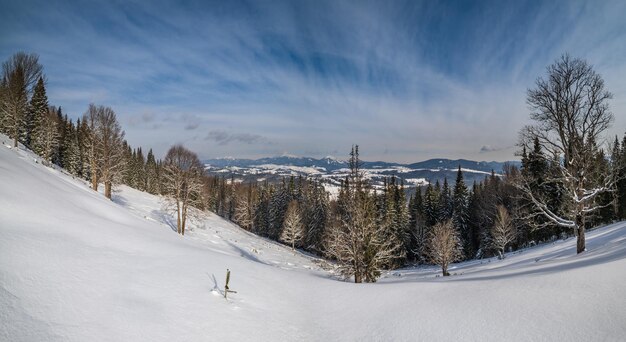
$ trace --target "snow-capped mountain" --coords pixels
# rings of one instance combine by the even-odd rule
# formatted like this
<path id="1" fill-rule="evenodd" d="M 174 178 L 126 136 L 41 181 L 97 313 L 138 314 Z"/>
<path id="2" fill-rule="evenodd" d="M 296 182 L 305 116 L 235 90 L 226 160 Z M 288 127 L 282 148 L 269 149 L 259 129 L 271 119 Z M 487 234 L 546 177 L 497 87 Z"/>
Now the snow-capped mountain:
<path id="1" fill-rule="evenodd" d="M 245 159 L 221 158 L 205 160 L 206 171 L 211 174 L 232 177 L 244 182 L 257 181 L 275 181 L 287 176 L 303 176 L 323 179 L 331 188 L 348 174 L 348 163 L 344 160 L 337 159 L 331 156 L 319 159 L 308 157 L 278 156 L 258 159 Z M 407 187 L 413 187 L 447 179 L 450 183 L 455 179 L 458 168 L 461 167 L 466 184 L 470 185 L 475 181 L 480 182 L 493 171 L 497 174 L 501 174 L 506 162 L 480 162 L 462 159 L 455 160 L 445 159 L 431 159 L 425 161 L 407 164 L 378 161 L 364 161 L 362 167 L 364 173 L 374 186 L 381 185 L 385 178 L 395 176 L 403 180 Z M 519 165 L 517 161 L 507 162 L 508 164 Z"/>

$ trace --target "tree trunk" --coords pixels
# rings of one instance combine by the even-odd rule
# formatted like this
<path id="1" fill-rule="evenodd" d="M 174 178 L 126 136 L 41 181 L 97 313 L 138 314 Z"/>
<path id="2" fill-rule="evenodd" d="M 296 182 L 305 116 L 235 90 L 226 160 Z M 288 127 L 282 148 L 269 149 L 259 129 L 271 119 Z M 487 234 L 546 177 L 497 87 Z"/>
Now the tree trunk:
<path id="1" fill-rule="evenodd" d="M 111 199 L 111 195 L 112 185 L 110 181 L 106 181 L 104 185 L 105 185 L 105 197 L 109 199 Z"/>
<path id="2" fill-rule="evenodd" d="M 586 248 L 585 237 L 585 229 L 584 225 L 581 225 L 577 227 L 577 254 L 584 252 Z"/>
<path id="3" fill-rule="evenodd" d="M 577 238 L 577 254 L 584 252 L 586 248 L 585 241 L 585 225 L 584 218 L 581 214 L 576 217 L 576 221 L 577 227 L 576 226 Z"/>
<path id="4" fill-rule="evenodd" d="M 357 272 L 355 272 L 355 283 L 360 283 L 362 282 L 361 277 L 361 275 Z"/>
<path id="5" fill-rule="evenodd" d="M 99 190 L 98 189 L 98 181 L 96 167 L 94 162 L 92 162 L 91 165 L 91 173 L 92 189 L 95 191 Z"/>
<path id="6" fill-rule="evenodd" d="M 447 264 L 443 264 L 442 266 L 442 270 L 443 276 L 449 276 L 449 274 L 447 270 Z"/>
<path id="7" fill-rule="evenodd" d="M 183 203 L 182 215 L 181 222 L 182 220 L 181 234 L 184 235 L 185 233 L 186 222 L 187 214 L 187 205 Z"/>
<path id="8" fill-rule="evenodd" d="M 181 224 L 181 214 L 180 207 L 180 203 L 177 199 L 177 233 L 181 234 L 181 229 L 182 225 Z"/>
<path id="9" fill-rule="evenodd" d="M 14 135 L 14 148 L 17 148 L 18 146 L 18 138 L 19 132 L 16 132 Z"/>

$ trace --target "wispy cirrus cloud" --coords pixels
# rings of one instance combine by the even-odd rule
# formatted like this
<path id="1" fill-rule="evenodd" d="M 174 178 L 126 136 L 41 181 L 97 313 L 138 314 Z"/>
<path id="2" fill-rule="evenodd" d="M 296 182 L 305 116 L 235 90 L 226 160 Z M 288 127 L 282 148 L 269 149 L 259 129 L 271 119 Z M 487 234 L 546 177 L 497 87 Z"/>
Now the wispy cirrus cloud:
<path id="1" fill-rule="evenodd" d="M 433 157 L 482 158 L 481 146 L 510 146 L 516 142 L 517 130 L 529 121 L 524 92 L 555 58 L 565 51 L 587 59 L 606 77 L 607 87 L 616 95 L 612 105 L 615 114 L 626 110 L 626 26 L 622 19 L 626 4 L 620 1 L 592 2 L 512 2 L 486 1 L 466 4 L 425 1 L 393 1 L 385 4 L 347 1 L 184 3 L 165 1 L 155 3 L 103 1 L 86 4 L 27 0 L 4 3 L 0 24 L 0 56 L 3 60 L 19 49 L 40 53 L 49 81 L 50 103 L 61 105 L 68 114 L 78 116 L 91 101 L 112 106 L 127 125 L 127 137 L 132 144 L 154 147 L 157 153 L 164 153 L 170 143 L 184 142 L 205 158 L 223 155 L 254 157 L 286 151 L 297 154 L 313 151 L 347 151 L 352 143 L 361 143 L 364 158 L 397 161 L 412 161 Z M 273 144 L 246 143 L 256 138 L 232 132 L 253 132 L 272 137 Z M 500 160 L 512 158 L 511 149 L 491 150 L 489 156 Z M 622 134 L 626 127 L 626 118 L 617 115 L 613 132 Z M 212 127 L 213 136 L 207 140 L 202 138 L 204 127 Z M 155 120 L 147 124 L 141 115 L 151 112 Z M 219 149 L 206 146 L 210 141 L 218 143 Z"/>

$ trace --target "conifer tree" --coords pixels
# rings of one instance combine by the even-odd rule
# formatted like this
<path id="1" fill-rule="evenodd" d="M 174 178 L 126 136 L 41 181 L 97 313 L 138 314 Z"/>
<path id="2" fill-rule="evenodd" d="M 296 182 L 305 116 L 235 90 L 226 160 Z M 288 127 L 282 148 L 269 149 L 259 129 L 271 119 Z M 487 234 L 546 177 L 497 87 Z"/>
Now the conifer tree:
<path id="1" fill-rule="evenodd" d="M 431 227 L 435 225 L 439 221 L 440 217 L 440 213 L 439 204 L 440 202 L 439 197 L 439 193 L 437 190 L 438 186 L 434 187 L 429 183 L 427 186 L 425 191 L 423 205 L 424 209 L 425 223 L 426 227 Z"/>
<path id="2" fill-rule="evenodd" d="M 268 233 L 270 224 L 269 203 L 271 195 L 271 189 L 266 183 L 260 189 L 258 202 L 256 204 L 254 210 L 255 213 L 254 218 L 254 228 L 256 233 L 263 236 L 268 236 Z"/>
<path id="3" fill-rule="evenodd" d="M 158 194 L 158 188 L 157 165 L 152 149 L 150 149 L 147 156 L 146 163 L 146 189 L 149 193 L 154 194 Z"/>
<path id="4" fill-rule="evenodd" d="M 31 98 L 30 105 L 28 109 L 29 114 L 27 119 L 26 132 L 26 144 L 37 153 L 34 149 L 34 144 L 39 127 L 38 127 L 46 114 L 48 107 L 48 102 L 43 78 L 40 76 L 33 90 L 33 94 Z"/>
<path id="5" fill-rule="evenodd" d="M 454 226 L 459 232 L 464 249 L 466 255 L 471 255 L 471 239 L 469 225 L 469 193 L 463 178 L 463 174 L 460 165 L 459 167 L 453 193 L 453 212 L 452 221 Z"/>
<path id="6" fill-rule="evenodd" d="M 325 235 L 328 222 L 329 208 L 329 204 L 328 195 L 322 185 L 314 182 L 310 194 L 309 205 L 306 209 L 306 241 L 308 249 L 320 253 L 323 249 L 323 239 Z"/>
<path id="7" fill-rule="evenodd" d="M 287 207 L 291 199 L 288 192 L 288 188 L 284 181 L 283 181 L 281 185 L 274 191 L 270 199 L 269 206 L 269 224 L 270 224 L 268 232 L 270 238 L 277 240 L 281 235 L 283 227 L 284 217 Z"/>
<path id="8" fill-rule="evenodd" d="M 426 229 L 422 192 L 420 187 L 418 187 L 414 196 L 412 196 L 412 200 L 409 205 L 410 212 L 410 216 L 411 244 L 409 250 L 410 256 L 417 261 L 423 261 L 425 251 Z"/>
<path id="9" fill-rule="evenodd" d="M 34 90 L 30 105 L 31 116 L 33 121 L 32 131 L 30 139 L 30 145 L 33 151 L 39 155 L 42 155 L 43 151 L 43 145 L 42 143 L 46 128 L 46 124 L 48 123 L 48 116 L 49 112 L 48 103 L 44 82 L 42 77 L 40 77 L 34 89 Z"/>
<path id="10" fill-rule="evenodd" d="M 442 186 L 439 197 L 439 204 L 440 216 L 438 221 L 441 222 L 446 221 L 452 218 L 453 204 L 450 188 L 448 183 L 447 178 L 444 178 L 443 186 Z"/>
<path id="11" fill-rule="evenodd" d="M 146 191 L 146 174 L 145 165 L 146 161 L 141 147 L 138 147 L 137 149 L 135 165 L 135 170 L 136 188 L 142 191 Z"/>
<path id="12" fill-rule="evenodd" d="M 78 138 L 78 133 L 71 120 L 66 123 L 66 134 L 65 139 L 63 143 L 64 145 L 63 149 L 65 150 L 64 154 L 65 158 L 64 164 L 66 169 L 73 175 L 79 176 L 81 174 L 82 162 L 80 158 L 80 152 Z"/>

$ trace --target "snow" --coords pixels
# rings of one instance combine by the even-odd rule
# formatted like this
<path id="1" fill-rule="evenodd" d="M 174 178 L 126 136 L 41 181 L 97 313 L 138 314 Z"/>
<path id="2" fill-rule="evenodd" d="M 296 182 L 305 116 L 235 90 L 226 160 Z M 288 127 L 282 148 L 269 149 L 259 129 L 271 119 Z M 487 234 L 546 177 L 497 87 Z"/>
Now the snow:
<path id="1" fill-rule="evenodd" d="M 341 281 L 321 268 L 319 260 L 258 237 L 210 213 L 195 222 L 184 238 L 172 231 L 172 218 L 161 210 L 161 198 L 120 186 L 111 202 L 89 188 L 86 183 L 35 162 L 37 158 L 30 153 L 0 146 L 0 341 L 225 341 L 416 340 L 481 340 L 485 341 L 570 340 L 624 340 L 626 327 L 626 223 L 618 223 L 588 232 L 587 252 L 576 256 L 573 238 L 508 254 L 505 260 L 479 260 L 451 265 L 452 277 L 441 278 L 436 267 L 410 268 L 389 272 L 376 284 L 354 284 Z M 226 300 L 221 296 L 227 267 L 232 272 L 230 288 L 238 292 Z"/>
<path id="2" fill-rule="evenodd" d="M 491 175 L 491 172 L 487 172 L 478 170 L 463 168 L 461 168 L 462 172 L 476 173 L 488 175 Z M 497 176 L 501 176 L 501 175 L 496 173 Z"/>
<path id="3" fill-rule="evenodd" d="M 253 166 L 259 168 L 266 170 L 283 171 L 290 171 L 292 175 L 297 175 L 300 173 L 311 175 L 318 175 L 327 170 L 322 167 L 308 167 L 288 165 L 264 164 L 260 165 Z"/>
<path id="4" fill-rule="evenodd" d="M 405 179 L 405 183 L 406 182 L 409 184 L 414 184 L 412 185 L 419 186 L 427 185 L 430 183 L 424 178 L 408 178 L 410 179 Z"/>

